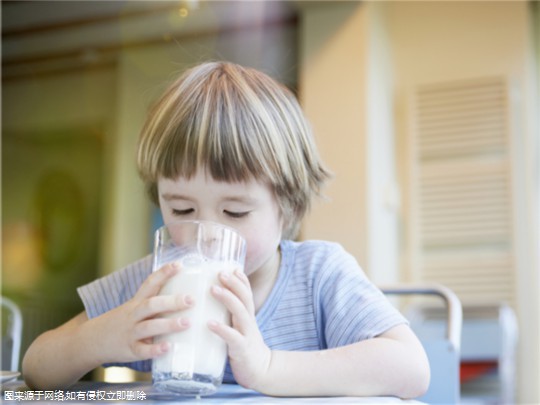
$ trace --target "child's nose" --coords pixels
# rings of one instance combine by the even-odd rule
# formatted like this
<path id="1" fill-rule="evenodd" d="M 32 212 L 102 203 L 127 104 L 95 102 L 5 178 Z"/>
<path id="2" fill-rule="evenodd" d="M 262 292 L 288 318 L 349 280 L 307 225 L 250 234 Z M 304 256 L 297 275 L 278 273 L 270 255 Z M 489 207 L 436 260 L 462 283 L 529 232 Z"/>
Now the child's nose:
<path id="1" fill-rule="evenodd" d="M 206 221 L 201 223 L 199 230 L 199 249 L 204 252 L 206 256 L 211 257 L 215 259 L 220 259 L 221 251 L 221 247 L 223 243 L 223 228 L 219 226 L 217 222 L 214 221 L 210 222 Z"/>

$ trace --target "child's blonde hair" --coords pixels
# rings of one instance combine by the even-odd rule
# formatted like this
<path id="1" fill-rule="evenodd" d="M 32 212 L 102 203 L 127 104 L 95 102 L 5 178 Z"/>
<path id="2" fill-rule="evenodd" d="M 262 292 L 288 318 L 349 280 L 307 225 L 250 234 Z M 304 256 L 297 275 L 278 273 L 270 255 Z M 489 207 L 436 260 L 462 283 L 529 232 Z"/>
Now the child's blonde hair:
<path id="1" fill-rule="evenodd" d="M 296 99 L 290 91 L 266 75 L 256 70 L 225 62 L 203 63 L 187 71 L 171 85 L 151 111 L 142 130 L 138 148 L 137 161 L 139 172 L 153 201 L 158 204 L 157 180 L 161 177 L 175 180 L 179 177 L 191 178 L 199 168 L 206 170 L 217 181 L 238 182 L 252 179 L 269 184 L 279 204 L 284 226 L 284 237 L 292 238 L 297 234 L 301 220 L 309 208 L 312 197 L 319 194 L 322 185 L 329 174 L 320 161 L 310 129 Z"/>

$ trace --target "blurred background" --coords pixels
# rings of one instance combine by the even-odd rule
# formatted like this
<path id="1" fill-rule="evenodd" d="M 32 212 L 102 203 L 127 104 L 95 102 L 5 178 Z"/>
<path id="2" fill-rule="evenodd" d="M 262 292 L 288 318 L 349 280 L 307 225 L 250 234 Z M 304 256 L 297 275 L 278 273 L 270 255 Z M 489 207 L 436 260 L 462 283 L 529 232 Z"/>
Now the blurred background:
<path id="1" fill-rule="evenodd" d="M 22 352 L 40 332 L 59 325 L 83 309 L 75 288 L 150 253 L 152 232 L 160 217 L 149 202 L 135 171 L 135 146 L 147 109 L 169 82 L 189 66 L 208 60 L 227 60 L 258 68 L 289 86 L 297 95 L 313 127 L 323 159 L 335 175 L 325 191 L 327 199 L 317 202 L 303 224 L 301 239 L 326 239 L 341 242 L 357 259 L 374 283 L 438 282 L 452 289 L 462 302 L 470 340 L 486 341 L 488 334 L 477 326 L 491 316 L 507 335 L 515 336 L 516 348 L 509 357 L 514 380 L 509 385 L 516 403 L 540 403 L 540 106 L 540 7 L 536 1 L 423 2 L 329 1 L 2 1 L 2 293 L 21 307 L 25 324 Z M 492 387 L 503 384 L 500 368 L 493 379 L 482 382 Z"/>

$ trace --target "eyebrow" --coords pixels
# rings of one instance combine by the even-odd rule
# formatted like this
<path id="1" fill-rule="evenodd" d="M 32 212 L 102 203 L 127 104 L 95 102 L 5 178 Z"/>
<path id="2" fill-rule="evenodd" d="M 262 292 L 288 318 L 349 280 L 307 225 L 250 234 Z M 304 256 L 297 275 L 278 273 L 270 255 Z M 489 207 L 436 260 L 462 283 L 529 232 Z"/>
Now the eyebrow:
<path id="1" fill-rule="evenodd" d="M 162 198 L 167 201 L 178 200 L 184 200 L 191 201 L 191 199 L 185 196 L 179 194 L 165 193 L 163 195 L 162 193 Z"/>
<path id="2" fill-rule="evenodd" d="M 254 204 L 257 200 L 248 196 L 225 196 L 222 200 L 226 202 L 236 202 L 248 204 Z M 186 201 L 193 201 L 193 199 L 188 197 L 181 194 L 169 193 L 163 193 L 162 198 L 166 201 L 173 201 L 177 200 Z"/>

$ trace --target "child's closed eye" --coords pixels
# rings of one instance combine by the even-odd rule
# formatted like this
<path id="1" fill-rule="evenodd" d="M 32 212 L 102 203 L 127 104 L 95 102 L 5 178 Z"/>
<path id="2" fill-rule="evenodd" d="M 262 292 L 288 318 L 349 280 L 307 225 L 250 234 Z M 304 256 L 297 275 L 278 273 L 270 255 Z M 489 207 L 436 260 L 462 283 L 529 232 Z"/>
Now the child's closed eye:
<path id="1" fill-rule="evenodd" d="M 175 216 L 185 216 L 190 214 L 194 212 L 194 209 L 192 208 L 188 208 L 190 209 L 185 209 L 181 210 L 177 209 L 172 209 L 172 214 Z"/>
<path id="2" fill-rule="evenodd" d="M 246 211 L 240 212 L 224 210 L 224 213 L 229 217 L 237 219 L 245 217 L 250 213 L 250 211 Z"/>

